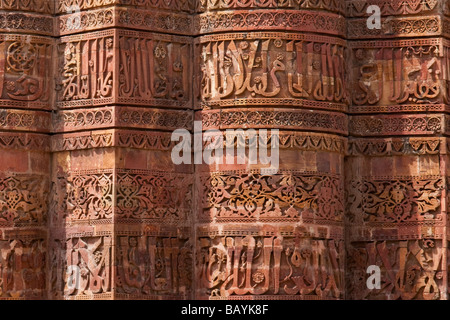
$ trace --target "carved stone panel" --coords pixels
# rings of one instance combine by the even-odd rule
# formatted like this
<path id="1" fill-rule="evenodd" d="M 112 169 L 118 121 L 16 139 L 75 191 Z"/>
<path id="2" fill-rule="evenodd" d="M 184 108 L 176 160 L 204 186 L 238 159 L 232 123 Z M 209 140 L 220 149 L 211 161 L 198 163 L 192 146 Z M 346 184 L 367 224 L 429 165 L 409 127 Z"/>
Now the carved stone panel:
<path id="1" fill-rule="evenodd" d="M 112 237 L 107 235 L 89 236 L 72 234 L 65 237 L 66 238 L 53 239 L 50 245 L 50 262 L 52 266 L 49 276 L 50 290 L 53 299 L 64 299 L 110 299 L 112 287 Z"/>
<path id="2" fill-rule="evenodd" d="M 181 239 L 176 237 L 158 236 L 149 236 L 145 235 L 137 236 L 124 236 L 117 236 L 117 246 L 116 289 L 118 297 L 127 297 L 137 299 L 150 299 L 158 297 L 164 297 L 167 299 L 185 298 L 189 297 L 192 292 L 193 277 L 192 279 L 193 256 L 192 245 L 189 239 Z"/>
<path id="3" fill-rule="evenodd" d="M 199 238 L 197 244 L 197 265 L 198 293 L 199 297 L 208 296 L 212 299 L 242 299 L 268 295 L 270 299 L 332 299 L 343 298 L 343 275 L 342 270 L 344 255 L 343 241 L 316 239 L 296 237 L 266 236 L 249 236 L 222 236 L 212 238 L 204 237 Z"/>
<path id="4" fill-rule="evenodd" d="M 346 84 L 346 60 L 345 42 L 339 39 L 320 36 L 265 32 L 266 33 L 228 34 L 201 37 L 197 46 L 197 56 L 200 68 L 199 72 L 201 79 L 199 90 L 199 105 L 206 107 L 223 107 L 239 105 L 247 106 L 254 105 L 300 106 L 306 105 L 312 107 L 316 105 L 307 102 L 311 100 L 317 101 L 317 107 L 344 110 L 349 96 Z"/>
<path id="5" fill-rule="evenodd" d="M 32 36 L 25 36 L 10 34 L 0 35 L 0 106 L 10 108 L 52 109 L 52 61 L 53 49 L 52 40 L 48 38 Z"/>
<path id="6" fill-rule="evenodd" d="M 340 177 L 324 173 L 322 174 L 317 173 L 281 172 L 276 175 L 263 175 L 259 173 L 225 173 L 215 172 L 207 174 L 201 174 L 198 181 L 200 201 L 202 210 L 198 217 L 199 220 L 222 222 L 263 222 L 268 223 L 272 222 L 319 221 L 332 221 L 336 222 L 343 221 L 344 206 L 343 201 L 343 186 Z"/>
<path id="7" fill-rule="evenodd" d="M 124 104 L 141 104 L 177 108 L 190 108 L 191 93 L 190 92 L 191 84 L 189 80 L 191 65 L 188 58 L 191 54 L 190 38 L 148 33 L 110 29 L 109 30 L 81 35 L 62 37 L 59 47 L 59 87 L 58 108 L 82 107 L 115 103 Z"/>
<path id="8" fill-rule="evenodd" d="M 433 300 L 440 299 L 444 293 L 443 281 L 445 265 L 443 259 L 444 248 L 442 246 L 442 240 L 430 239 L 422 239 L 418 240 L 390 241 L 382 241 L 351 243 L 347 248 L 347 262 L 348 266 L 347 293 L 351 299 L 372 299 Z M 367 288 L 366 282 L 368 275 L 365 271 L 369 265 L 376 265 L 380 267 L 381 273 L 381 282 L 380 289 L 371 290 Z"/>

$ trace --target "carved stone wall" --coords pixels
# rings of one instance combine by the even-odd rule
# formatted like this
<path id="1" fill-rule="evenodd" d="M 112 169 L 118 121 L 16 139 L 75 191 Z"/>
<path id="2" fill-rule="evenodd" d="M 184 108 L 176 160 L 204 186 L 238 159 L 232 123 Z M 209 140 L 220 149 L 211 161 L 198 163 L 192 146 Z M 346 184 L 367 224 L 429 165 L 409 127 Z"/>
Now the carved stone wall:
<path id="1" fill-rule="evenodd" d="M 448 299 L 447 217 L 449 162 L 448 154 L 450 43 L 448 29 L 450 12 L 449 1 L 425 0 L 257 0 L 0 0 L 0 299 L 442 299 Z M 195 141 L 198 126 L 207 139 L 200 146 L 207 153 L 219 143 L 244 152 L 243 160 L 233 154 L 234 164 L 227 161 L 228 154 L 221 154 L 221 164 L 174 164 L 170 155 L 176 143 L 171 139 L 173 130 L 188 129 Z M 271 172 L 264 164 L 251 164 L 249 146 L 255 142 L 268 153 L 277 136 L 279 141 L 279 169 Z M 367 29 L 367 6 L 379 5 L 382 16 L 382 29 Z M 366 268 L 372 264 L 381 267 L 381 289 L 368 290 Z M 256 132 L 255 141 L 230 137 L 226 130 L 241 129 Z"/>
<path id="2" fill-rule="evenodd" d="M 174 1 L 169 5 L 164 1 L 60 1 L 57 5 L 60 37 L 56 44 L 58 62 L 56 108 L 54 120 L 52 183 L 54 199 L 52 209 L 51 263 L 59 266 L 53 270 L 48 291 L 55 298 L 78 299 L 184 299 L 192 297 L 193 233 L 193 210 L 192 206 L 193 166 L 175 166 L 171 159 L 171 132 L 177 129 L 191 130 L 193 118 L 192 107 L 192 60 L 193 40 L 191 36 L 192 9 L 189 5 Z M 77 277 L 81 269 L 81 285 L 70 285 Z M 68 264 L 78 267 L 67 273 Z M 69 12 L 75 6 L 80 12 Z"/>
<path id="3" fill-rule="evenodd" d="M 365 6 L 359 6 L 357 1 L 347 1 L 348 41 L 351 67 L 349 71 L 350 84 L 353 89 L 352 102 L 349 111 L 349 144 L 345 175 L 346 183 L 347 280 L 346 295 L 351 299 L 447 299 L 447 210 L 446 206 L 447 182 L 447 158 L 448 66 L 448 43 L 446 29 L 446 1 L 397 1 L 381 4 L 382 29 L 370 31 L 365 26 Z M 381 289 L 369 290 L 366 285 L 366 270 L 369 265 L 378 265 L 381 270 Z"/>
<path id="4" fill-rule="evenodd" d="M 228 299 L 344 299 L 344 186 L 343 171 L 347 129 L 347 111 L 349 99 L 346 77 L 346 52 L 344 8 L 342 2 L 302 1 L 298 2 L 252 1 L 205 1 L 198 16 L 200 35 L 195 41 L 196 61 L 199 76 L 195 119 L 202 119 L 203 130 L 216 129 L 220 132 L 230 129 L 278 129 L 280 138 L 280 165 L 276 174 L 263 174 L 260 165 L 223 165 L 219 167 L 197 166 L 196 177 L 197 197 L 196 234 L 197 248 L 196 274 L 196 298 Z M 249 147 L 232 140 L 239 147 Z"/>
<path id="5" fill-rule="evenodd" d="M 50 134 L 52 130 L 52 116 L 54 88 L 53 74 L 54 43 L 53 39 L 54 21 L 52 7 L 48 1 L 34 1 L 26 3 L 21 1 L 0 1 L 0 14 L 0 143 L 0 299 L 40 299 L 46 297 L 46 283 L 48 279 L 48 239 L 50 175 Z"/>

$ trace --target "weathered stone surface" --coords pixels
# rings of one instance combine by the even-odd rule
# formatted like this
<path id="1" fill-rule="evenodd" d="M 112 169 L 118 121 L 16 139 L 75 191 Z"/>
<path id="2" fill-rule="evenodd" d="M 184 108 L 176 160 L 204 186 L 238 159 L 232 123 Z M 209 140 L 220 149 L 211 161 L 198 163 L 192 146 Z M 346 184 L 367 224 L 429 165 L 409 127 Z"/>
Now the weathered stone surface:
<path id="1" fill-rule="evenodd" d="M 0 299 L 448 299 L 448 226 L 450 161 L 448 157 L 450 125 L 449 1 L 423 0 L 257 0 L 88 0 L 0 0 L 0 73 Z M 230 155 L 216 154 L 220 163 L 174 164 L 171 151 L 178 145 L 171 137 L 176 129 L 190 132 L 194 145 L 199 124 L 206 139 L 196 146 L 209 153 L 219 145 L 244 152 Z M 277 172 L 266 171 L 265 163 L 251 163 L 250 147 L 255 143 L 266 152 L 279 138 L 279 164 Z M 381 268 L 381 289 L 368 289 L 366 269 L 373 264 Z M 372 4 L 380 7 L 381 29 L 367 28 L 367 8 Z M 255 132 L 255 141 L 229 136 L 229 130 Z"/>

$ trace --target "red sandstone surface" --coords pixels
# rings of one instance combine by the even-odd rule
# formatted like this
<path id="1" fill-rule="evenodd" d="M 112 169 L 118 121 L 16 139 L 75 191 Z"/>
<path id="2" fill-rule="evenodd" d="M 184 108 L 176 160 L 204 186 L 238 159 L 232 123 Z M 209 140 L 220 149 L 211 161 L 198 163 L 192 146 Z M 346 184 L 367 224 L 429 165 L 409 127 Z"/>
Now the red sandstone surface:
<path id="1" fill-rule="evenodd" d="M 0 299 L 260 299 L 448 299 L 448 197 L 450 112 L 449 0 L 67 0 L 0 0 Z M 171 133 L 177 129 L 193 130 L 194 119 L 202 122 L 202 130 L 215 129 L 221 134 L 228 129 L 279 129 L 280 161 L 278 173 L 264 176 L 257 165 L 175 165 L 171 158 Z M 366 9 L 371 3 L 380 6 L 382 29 L 368 29 Z M 381 268 L 381 289 L 369 290 L 366 284 L 370 264 Z M 76 280 L 71 269 L 80 275 Z"/>

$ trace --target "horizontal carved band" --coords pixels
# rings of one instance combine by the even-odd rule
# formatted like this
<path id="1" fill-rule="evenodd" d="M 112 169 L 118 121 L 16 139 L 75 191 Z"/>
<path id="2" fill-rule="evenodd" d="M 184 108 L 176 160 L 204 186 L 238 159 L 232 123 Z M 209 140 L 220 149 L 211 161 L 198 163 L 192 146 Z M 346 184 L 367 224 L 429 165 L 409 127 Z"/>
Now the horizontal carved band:
<path id="1" fill-rule="evenodd" d="M 339 113 L 315 111 L 284 109 L 272 110 L 274 109 L 227 109 L 220 111 L 213 110 L 207 111 L 197 112 L 195 117 L 202 119 L 204 130 L 211 129 L 267 128 L 282 129 L 290 130 L 295 129 L 325 132 L 343 134 L 347 134 L 347 116 L 343 114 Z"/>
<path id="2" fill-rule="evenodd" d="M 28 11 L 39 13 L 43 13 L 48 14 L 54 13 L 54 7 L 56 0 L 35 0 L 31 1 L 9 0 L 0 0 L 0 10 Z"/>
<path id="3" fill-rule="evenodd" d="M 171 133 L 167 132 L 147 132 L 128 130 L 113 130 L 99 131 L 93 131 L 62 134 L 52 136 L 52 152 L 75 150 L 81 150 L 94 148 L 119 147 L 160 150 L 165 151 L 171 150 L 175 143 L 171 141 Z"/>
<path id="4" fill-rule="evenodd" d="M 51 140 L 52 150 L 53 152 L 64 151 L 79 150 L 95 148 L 101 148 L 110 147 L 114 145 L 114 137 L 113 139 L 114 133 L 111 131 L 90 131 L 86 132 L 80 132 L 68 134 L 60 134 L 52 136 Z"/>
<path id="5" fill-rule="evenodd" d="M 349 122 L 349 130 L 351 135 L 358 136 L 378 136 L 401 135 L 418 135 L 425 134 L 429 135 L 433 134 L 442 133 L 446 130 L 446 125 L 444 125 L 444 115 L 432 115 L 428 116 L 418 115 L 394 115 L 390 116 L 384 115 L 378 116 L 351 116 Z"/>
<path id="6" fill-rule="evenodd" d="M 281 237 L 290 237 L 313 238 L 344 240 L 344 226 L 341 224 L 334 224 L 330 223 L 326 225 L 302 223 L 266 224 L 255 224 L 229 223 L 226 224 L 198 223 L 196 232 L 198 237 L 209 237 L 214 238 L 220 236 L 259 236 L 272 237 L 276 236 Z"/>
<path id="7" fill-rule="evenodd" d="M 51 131 L 51 114 L 48 112 L 34 111 L 30 111 L 7 109 L 0 109 L 0 129 L 7 130 L 27 131 L 32 132 L 36 132 L 47 133 Z"/>
<path id="8" fill-rule="evenodd" d="M 70 14 L 58 17 L 59 21 L 59 34 L 64 35 L 114 27 L 124 27 L 141 29 L 147 31 L 153 31 L 173 33 L 188 35 L 194 34 L 194 19 L 192 15 L 162 12 L 148 11 L 130 8 L 122 8 L 115 7 L 104 9 L 92 10 L 85 12 L 84 11 L 77 14 Z"/>
<path id="9" fill-rule="evenodd" d="M 59 112 L 54 115 L 54 130 L 57 132 L 74 131 L 94 129 L 113 127 L 114 123 L 114 115 L 115 115 L 113 107 L 104 107 L 106 108 L 85 109 L 69 111 L 64 110 Z"/>
<path id="10" fill-rule="evenodd" d="M 291 9 L 295 9 L 326 10 L 332 12 L 345 13 L 345 4 L 343 0 L 297 0 L 293 1 L 281 0 L 237 0 L 227 1 L 203 0 L 199 1 L 193 0 L 174 0 L 169 2 L 161 0 L 97 0 L 93 1 L 87 0 L 56 0 L 57 13 L 63 14 L 68 12 L 72 7 L 78 7 L 83 10 L 95 9 L 99 7 L 116 5 L 137 8 L 145 10 L 159 10 L 190 13 L 219 10 L 228 9 L 274 9 L 278 8 Z"/>
<path id="11" fill-rule="evenodd" d="M 193 123 L 193 113 L 188 111 L 174 110 L 165 110 L 153 108 L 143 108 L 118 106 L 109 107 L 69 110 L 63 110 L 56 113 L 54 117 L 54 130 L 57 132 L 67 132 L 85 130 L 100 129 L 117 127 L 121 128 L 125 127 L 132 128 L 153 129 L 157 130 L 172 131 L 178 129 L 186 129 L 191 130 Z"/>
<path id="12" fill-rule="evenodd" d="M 321 34 L 344 36 L 346 32 L 345 18 L 340 15 L 328 13 L 303 10 L 259 10 L 243 11 L 242 9 L 237 11 L 214 12 L 202 14 L 196 17 L 196 27 L 194 30 L 200 34 L 230 31 L 241 31 L 262 29 L 267 30 L 279 30 L 309 32 L 317 32 Z"/>
<path id="13" fill-rule="evenodd" d="M 280 149 L 297 149 L 307 151 L 327 151 L 341 153 L 345 152 L 347 144 L 347 139 L 339 136 L 320 133 L 289 132 L 281 129 L 276 133 L 277 143 Z M 217 135 L 222 135 L 223 143 L 223 147 L 246 148 L 257 142 L 259 146 L 271 146 L 274 140 L 274 136 L 275 134 L 270 131 L 263 137 L 257 130 L 254 135 L 257 140 L 251 142 L 245 136 L 245 134 L 232 133 L 230 132 L 214 130 L 207 134 L 206 132 L 203 137 L 212 136 L 211 141 L 204 139 L 203 144 L 204 149 L 217 147 L 216 138 Z"/>
<path id="14" fill-rule="evenodd" d="M 357 156 L 359 155 L 364 156 L 382 156 L 405 155 L 424 155 L 445 154 L 447 151 L 446 145 L 450 142 L 445 138 L 435 138 L 431 137 L 427 138 L 419 138 L 408 137 L 404 138 L 392 138 L 378 139 L 356 138 L 349 139 L 348 144 L 348 155 Z"/>
<path id="15" fill-rule="evenodd" d="M 383 0 L 372 0 L 369 2 L 365 0 L 345 0 L 345 4 L 347 9 L 346 13 L 348 17 L 358 17 L 367 16 L 367 8 L 371 5 L 376 5 L 380 8 L 381 14 L 385 16 L 398 15 L 411 15 L 420 13 L 424 14 L 428 14 L 442 7 L 440 0 L 397 0 L 388 2 Z"/>
<path id="16" fill-rule="evenodd" d="M 357 20 L 353 19 L 348 21 L 348 30 L 347 39 L 386 38 L 414 37 L 425 36 L 437 36 L 441 35 L 443 31 L 447 33 L 448 27 L 445 26 L 449 23 L 447 18 L 442 19 L 438 16 L 425 17 L 421 16 L 417 18 L 389 18 L 381 20 L 381 29 L 371 29 L 367 28 L 367 18 Z"/>
<path id="17" fill-rule="evenodd" d="M 27 133 L 20 133 L 0 132 L 0 151 L 5 150 L 12 149 L 24 151 L 33 151 L 50 152 L 50 135 Z"/>
<path id="18" fill-rule="evenodd" d="M 344 212 L 343 185 L 341 177 L 327 174 L 310 175 L 290 172 L 290 173 L 267 176 L 253 173 L 245 174 L 232 173 L 226 174 L 212 173 L 199 175 L 198 192 L 200 198 L 202 211 L 197 218 L 201 221 L 234 222 L 240 223 L 245 222 L 282 222 L 308 220 L 313 220 L 316 224 L 318 220 L 337 221 L 342 221 Z"/>
<path id="19" fill-rule="evenodd" d="M 446 104 L 432 104 L 425 103 L 421 104 L 413 104 L 391 105 L 364 105 L 360 106 L 358 105 L 354 105 L 349 107 L 349 113 L 353 114 L 382 113 L 401 113 L 420 112 L 424 113 L 433 112 L 438 112 L 442 113 L 445 112 L 450 113 L 450 106 Z"/>
<path id="20" fill-rule="evenodd" d="M 311 9 L 309 10 L 320 9 L 332 12 L 345 13 L 345 3 L 341 0 L 296 0 L 292 1 L 286 0 L 230 0 L 232 1 L 224 0 L 200 0 L 198 3 L 198 12 L 228 9 L 235 9 L 239 10 L 246 9 L 268 9 L 267 11 L 275 9 Z"/>
<path id="21" fill-rule="evenodd" d="M 23 32 L 29 34 L 38 34 L 43 35 L 54 36 L 54 17 L 17 13 L 9 13 L 0 11 L 0 31 L 5 32 Z M 0 10 L 2 10 L 1 5 L 0 6 Z M 21 2 L 17 0 L 16 2 Z"/>
<path id="22" fill-rule="evenodd" d="M 126 126 L 132 127 L 153 128 L 163 130 L 170 130 L 183 129 L 192 130 L 193 120 L 193 112 L 185 111 L 173 111 L 157 109 L 153 108 L 150 110 L 146 108 L 129 108 L 119 107 L 115 109 L 118 115 L 117 118 L 117 126 L 123 127 Z"/>
<path id="23" fill-rule="evenodd" d="M 57 13 L 71 13 L 72 8 L 76 7 L 82 10 L 94 9 L 105 6 L 111 6 L 111 5 L 135 7 L 142 9 L 152 10 L 157 9 L 168 10 L 178 12 L 184 12 L 193 13 L 195 9 L 197 2 L 196 0 L 174 0 L 170 1 L 160 0 L 56 0 Z"/>
<path id="24" fill-rule="evenodd" d="M 168 132 L 157 132 L 151 131 L 147 132 L 122 129 L 112 129 L 103 131 L 93 131 L 59 134 L 51 136 L 51 152 L 91 149 L 96 148 L 117 147 L 143 149 L 150 150 L 171 151 L 173 147 L 177 142 L 171 140 L 172 133 Z M 347 139 L 339 136 L 323 134 L 279 131 L 279 147 L 283 149 L 294 149 L 316 151 L 326 151 L 339 153 L 343 154 L 346 151 Z M 27 146 L 31 147 L 33 146 L 38 150 L 49 150 L 49 137 L 44 140 L 46 148 L 43 147 L 43 141 L 44 137 L 39 136 L 35 138 L 13 136 L 6 134 L 0 134 L 0 147 L 7 148 L 17 148 L 21 149 Z M 237 138 L 233 138 L 232 145 L 236 147 L 248 147 L 248 140 L 242 141 Z M 224 145 L 227 145 L 226 132 L 221 132 L 224 136 Z M 270 135 L 268 141 L 263 142 L 267 145 L 271 145 Z M 209 143 L 204 141 L 204 148 Z"/>
<path id="25" fill-rule="evenodd" d="M 443 239 L 446 232 L 445 222 L 441 221 L 431 220 L 429 221 L 394 222 L 368 222 L 362 225 L 358 225 L 356 224 L 352 225 L 352 231 L 349 237 L 349 241 L 368 241 L 405 240 L 436 239 Z"/>
<path id="26" fill-rule="evenodd" d="M 441 38 L 419 38 L 417 39 L 410 39 L 388 40 L 352 41 L 347 42 L 348 47 L 352 49 L 362 49 L 385 48 L 415 47 L 426 46 L 450 46 L 450 40 L 445 39 Z M 441 56 L 442 56 L 442 52 L 436 52 Z"/>

